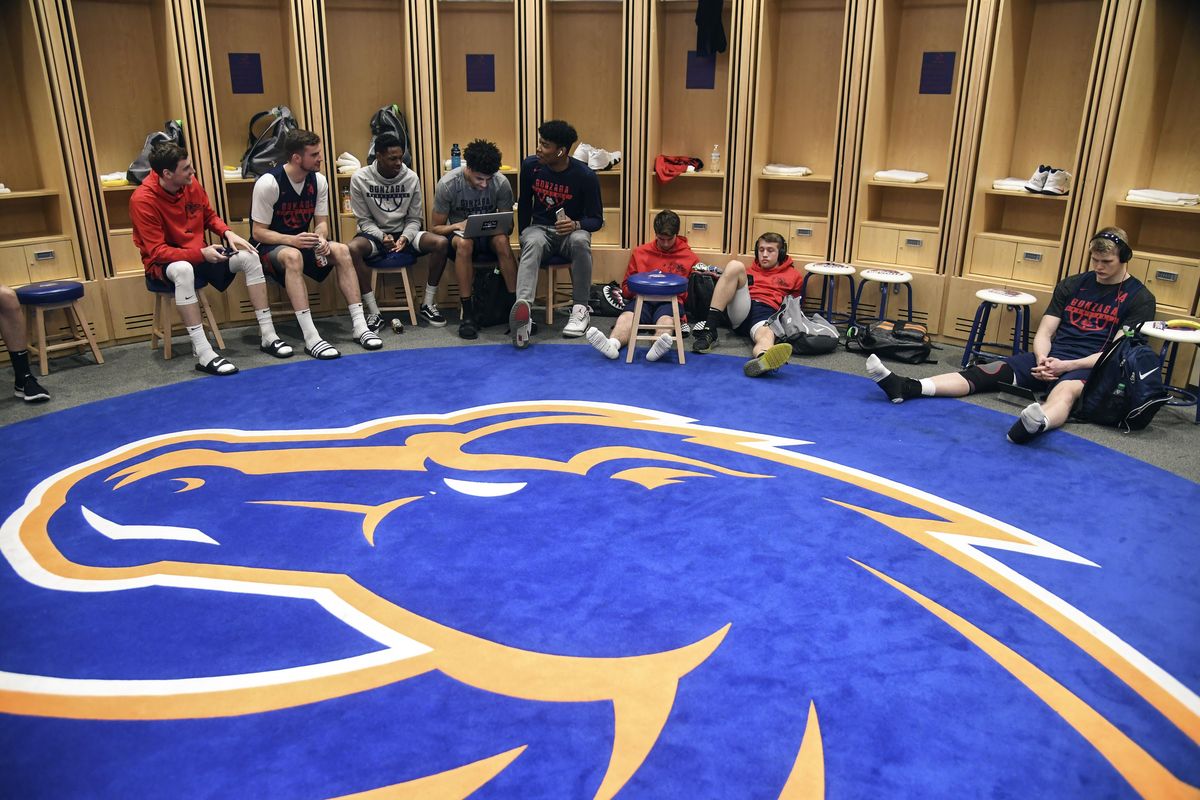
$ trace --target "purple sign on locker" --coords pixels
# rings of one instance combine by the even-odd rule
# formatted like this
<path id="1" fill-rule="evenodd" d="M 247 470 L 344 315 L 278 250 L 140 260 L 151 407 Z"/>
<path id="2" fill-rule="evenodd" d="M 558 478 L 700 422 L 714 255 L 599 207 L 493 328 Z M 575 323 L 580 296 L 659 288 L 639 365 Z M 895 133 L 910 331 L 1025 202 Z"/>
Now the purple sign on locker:
<path id="1" fill-rule="evenodd" d="M 466 91 L 471 92 L 495 92 L 495 54 L 466 54 Z"/>

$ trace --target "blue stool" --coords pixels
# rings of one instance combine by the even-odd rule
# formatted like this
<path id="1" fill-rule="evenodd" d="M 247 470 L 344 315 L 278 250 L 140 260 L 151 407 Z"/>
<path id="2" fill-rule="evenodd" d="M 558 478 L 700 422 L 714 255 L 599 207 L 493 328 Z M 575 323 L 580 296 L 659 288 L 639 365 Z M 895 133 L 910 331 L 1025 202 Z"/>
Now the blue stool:
<path id="1" fill-rule="evenodd" d="M 417 256 L 406 252 L 390 252 L 365 260 L 366 265 L 372 270 L 372 291 L 379 299 L 379 285 L 383 276 L 398 272 L 402 277 L 405 305 L 386 306 L 379 302 L 380 312 L 401 310 L 407 310 L 412 327 L 418 326 L 413 290 L 409 276 L 409 270 L 417 261 Z"/>
<path id="2" fill-rule="evenodd" d="M 906 287 L 908 296 L 907 313 L 907 322 L 913 322 L 913 314 L 912 275 L 905 271 L 890 269 L 873 269 L 864 269 L 859 272 L 860 282 L 851 307 L 851 324 L 857 325 L 858 321 L 857 316 L 859 304 L 864 290 L 868 281 L 874 281 L 879 284 L 880 296 L 877 319 L 882 322 L 887 319 L 887 310 L 889 290 L 892 285 L 902 284 Z"/>
<path id="3" fill-rule="evenodd" d="M 150 344 L 152 351 L 158 347 L 157 340 L 162 339 L 164 361 L 173 358 L 172 345 L 172 338 L 174 331 L 178 325 L 174 322 L 172 313 L 175 308 L 174 286 L 167 282 L 153 282 L 147 277 L 146 282 L 147 289 L 155 295 L 154 307 L 151 325 L 151 337 Z M 225 345 L 217 325 L 207 298 L 202 289 L 209 284 L 201 274 L 195 274 L 195 288 L 200 309 L 202 326 L 206 322 L 212 333 L 218 349 L 224 349 Z"/>
<path id="4" fill-rule="evenodd" d="M 546 325 L 552 325 L 554 312 L 558 309 L 563 308 L 570 309 L 574 306 L 573 293 L 573 284 L 571 280 L 571 272 L 572 262 L 567 258 L 560 255 L 552 255 L 545 259 L 539 267 L 546 272 L 547 279 L 547 286 L 545 298 L 546 316 Z M 561 287 L 559 279 L 564 269 L 568 279 L 566 288 Z"/>
<path id="5" fill-rule="evenodd" d="M 1138 329 L 1141 334 L 1162 341 L 1160 357 L 1163 363 L 1164 376 L 1163 378 L 1164 388 L 1172 397 L 1166 405 L 1177 407 L 1196 406 L 1195 424 L 1200 424 L 1200 403 L 1197 394 L 1183 387 L 1171 385 L 1171 380 L 1180 344 L 1191 344 L 1200 348 L 1200 331 L 1190 326 L 1196 324 L 1186 320 L 1177 320 L 1168 322 L 1154 321 L 1142 324 Z M 1170 327 L 1173 323 L 1178 327 Z"/>
<path id="6" fill-rule="evenodd" d="M 679 364 L 683 365 L 685 361 L 678 297 L 687 290 L 688 280 L 682 276 L 660 272 L 636 273 L 627 279 L 628 286 L 637 295 L 633 310 L 634 318 L 627 349 L 627 363 L 632 363 L 638 341 L 654 341 L 664 332 L 672 332 L 675 338 Z M 670 302 L 672 311 L 672 323 L 669 325 L 652 322 L 644 324 L 640 323 L 643 301 L 658 302 Z M 650 331 L 643 335 L 642 331 Z"/>
<path id="7" fill-rule="evenodd" d="M 1029 332 L 1028 308 L 1036 302 L 1036 298 L 1031 294 L 1003 288 L 990 288 L 977 291 L 976 296 L 981 302 L 976 312 L 960 368 L 966 368 L 981 358 L 987 359 L 992 357 L 981 349 L 986 346 L 1004 346 L 999 343 L 986 342 L 986 330 L 992 308 L 1003 305 L 1012 309 L 1016 316 L 1013 332 L 1012 356 L 1028 350 Z"/>
<path id="8" fill-rule="evenodd" d="M 38 356 L 41 375 L 48 375 L 48 353 L 73 348 L 81 353 L 84 344 L 89 347 L 98 365 L 104 362 L 82 308 L 81 301 L 85 293 L 82 282 L 58 280 L 30 284 L 14 289 L 20 304 L 34 310 L 34 316 L 29 319 L 29 349 Z M 69 331 L 52 343 L 47 345 L 45 313 L 54 310 L 63 310 Z M 76 326 L 82 331 L 82 335 L 75 335 Z"/>
<path id="9" fill-rule="evenodd" d="M 832 324 L 836 324 L 834 308 L 836 299 L 836 283 L 838 277 L 845 277 L 849 283 L 851 306 L 851 314 L 837 314 L 844 322 L 852 323 L 854 316 L 855 281 L 853 277 L 856 271 L 853 266 L 834 262 L 815 262 L 806 264 L 804 268 L 806 272 L 802 286 L 802 296 L 807 297 L 807 285 L 810 277 L 815 274 L 823 277 L 823 289 L 822 304 L 820 309 L 824 317 Z"/>

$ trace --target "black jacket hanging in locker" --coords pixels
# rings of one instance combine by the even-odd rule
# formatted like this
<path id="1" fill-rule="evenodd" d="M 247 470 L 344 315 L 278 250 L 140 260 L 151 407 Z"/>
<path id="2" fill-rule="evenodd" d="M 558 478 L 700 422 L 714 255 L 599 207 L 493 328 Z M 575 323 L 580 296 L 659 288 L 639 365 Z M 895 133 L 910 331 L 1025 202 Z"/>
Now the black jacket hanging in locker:
<path id="1" fill-rule="evenodd" d="M 727 41 L 722 20 L 723 0 L 698 0 L 695 21 L 697 25 L 697 52 L 704 55 L 713 55 L 726 51 Z"/>

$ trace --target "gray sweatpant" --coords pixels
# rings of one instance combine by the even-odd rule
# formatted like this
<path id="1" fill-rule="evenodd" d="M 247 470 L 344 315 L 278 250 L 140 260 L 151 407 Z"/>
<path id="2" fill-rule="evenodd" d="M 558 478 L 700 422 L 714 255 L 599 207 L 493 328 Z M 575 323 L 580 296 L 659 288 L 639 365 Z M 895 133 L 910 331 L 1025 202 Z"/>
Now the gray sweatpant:
<path id="1" fill-rule="evenodd" d="M 564 236 L 558 235 L 552 227 L 531 225 L 520 233 L 521 248 L 516 287 L 516 298 L 533 302 L 541 265 L 544 259 L 552 255 L 560 255 L 571 260 L 572 264 L 573 303 L 587 305 L 589 301 L 592 276 L 591 232 L 581 229 Z"/>

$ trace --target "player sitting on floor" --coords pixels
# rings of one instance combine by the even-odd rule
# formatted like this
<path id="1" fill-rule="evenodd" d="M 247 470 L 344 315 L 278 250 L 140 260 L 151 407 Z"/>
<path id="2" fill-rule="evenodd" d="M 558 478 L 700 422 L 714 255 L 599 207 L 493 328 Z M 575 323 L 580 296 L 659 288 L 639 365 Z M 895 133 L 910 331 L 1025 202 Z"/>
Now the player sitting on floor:
<path id="1" fill-rule="evenodd" d="M 902 377 L 888 370 L 874 354 L 867 359 L 866 370 L 894 404 L 921 397 L 959 397 L 995 389 L 1005 383 L 1048 394 L 1044 403 L 1035 402 L 1026 407 L 1007 433 L 1008 440 L 1023 445 L 1042 433 L 1064 425 L 1082 392 L 1086 379 L 1113 331 L 1123 326 L 1133 327 L 1154 317 L 1157 303 L 1150 290 L 1128 272 L 1128 261 L 1133 257 L 1124 230 L 1110 226 L 1099 231 L 1090 242 L 1090 271 L 1068 277 L 1057 285 L 1036 333 L 1032 351 L 920 380 Z"/>
<path id="2" fill-rule="evenodd" d="M 716 327 L 726 317 L 735 331 L 751 338 L 753 345 L 753 357 L 745 363 L 743 370 L 748 377 L 756 377 L 775 371 L 787 362 L 793 352 L 790 343 L 775 344 L 775 335 L 767 321 L 781 306 L 786 295 L 801 296 L 803 277 L 786 253 L 786 240 L 778 233 L 768 232 L 759 237 L 755 244 L 756 258 L 749 268 L 735 259 L 726 266 L 714 289 L 707 318 L 703 326 L 693 326 L 693 352 L 708 353 L 715 349 L 718 341 Z"/>

